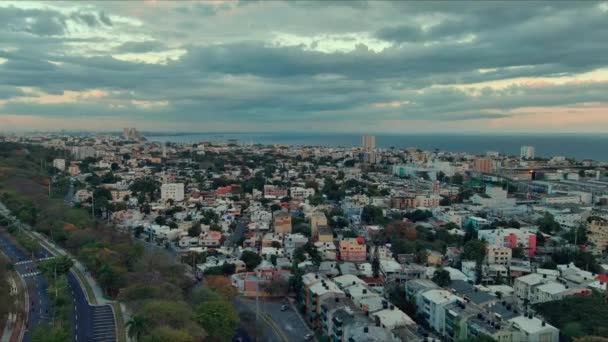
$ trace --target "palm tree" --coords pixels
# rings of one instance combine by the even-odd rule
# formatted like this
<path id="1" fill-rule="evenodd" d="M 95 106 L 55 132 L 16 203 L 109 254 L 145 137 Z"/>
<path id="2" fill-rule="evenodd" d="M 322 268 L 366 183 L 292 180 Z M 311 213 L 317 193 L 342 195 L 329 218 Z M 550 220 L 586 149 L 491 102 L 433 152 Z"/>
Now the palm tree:
<path id="1" fill-rule="evenodd" d="M 149 323 L 147 318 L 141 315 L 133 315 L 130 319 L 125 325 L 128 329 L 128 335 L 129 337 L 138 341 L 143 333 L 148 330 Z"/>

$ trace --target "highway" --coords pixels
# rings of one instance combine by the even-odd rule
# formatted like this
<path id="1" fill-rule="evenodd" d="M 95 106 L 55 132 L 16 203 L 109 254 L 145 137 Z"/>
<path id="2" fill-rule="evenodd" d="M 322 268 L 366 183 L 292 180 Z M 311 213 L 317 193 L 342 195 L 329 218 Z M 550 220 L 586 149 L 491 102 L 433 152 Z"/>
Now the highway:
<path id="1" fill-rule="evenodd" d="M 26 331 L 24 335 L 24 341 L 31 341 L 31 331 L 39 324 L 52 321 L 50 309 L 50 299 L 48 295 L 48 280 L 37 271 L 37 260 L 52 257 L 50 253 L 45 250 L 35 253 L 36 262 L 34 261 L 20 249 L 2 232 L 0 236 L 0 247 L 15 266 L 15 269 L 21 276 L 25 280 L 29 297 L 29 317 Z M 90 306 L 84 293 L 74 273 L 70 272 L 67 277 L 70 292 L 74 306 L 72 313 L 72 331 L 75 341 L 111 342 L 116 341 L 114 315 L 110 305 Z"/>
<path id="2" fill-rule="evenodd" d="M 31 340 L 31 330 L 36 326 L 45 322 L 49 322 L 49 314 L 50 300 L 47 293 L 48 283 L 46 279 L 36 270 L 36 266 L 29 256 L 16 247 L 7 237 L 3 231 L 0 235 L 0 247 L 4 253 L 8 256 L 11 262 L 15 265 L 15 269 L 25 281 L 29 298 L 28 303 L 29 317 L 24 337 L 26 342 Z M 38 257 L 47 257 L 42 252 L 34 256 Z"/>
<path id="3" fill-rule="evenodd" d="M 36 252 L 33 256 L 35 260 L 18 248 L 8 237 L 6 231 L 0 231 L 0 247 L 15 266 L 16 270 L 26 282 L 29 297 L 30 311 L 24 341 L 29 342 L 31 338 L 31 329 L 44 322 L 49 322 L 50 302 L 47 290 L 49 282 L 37 270 L 37 260 L 52 257 L 52 253 L 41 244 L 41 250 Z M 72 334 L 75 341 L 110 342 L 116 341 L 114 314 L 110 305 L 104 305 L 94 306 L 90 305 L 79 282 L 72 271 L 67 274 L 69 289 L 74 306 L 72 314 Z M 0 201 L 0 213 L 9 218 L 22 230 L 26 231 L 30 228 L 17 220 Z"/>

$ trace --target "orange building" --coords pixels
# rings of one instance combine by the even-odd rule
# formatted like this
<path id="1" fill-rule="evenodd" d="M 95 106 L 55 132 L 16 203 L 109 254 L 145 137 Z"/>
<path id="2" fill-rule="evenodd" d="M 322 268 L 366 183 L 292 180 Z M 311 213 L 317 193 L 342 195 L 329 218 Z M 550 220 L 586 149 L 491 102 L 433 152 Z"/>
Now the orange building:
<path id="1" fill-rule="evenodd" d="M 273 224 L 275 233 L 287 234 L 292 232 L 292 223 L 291 216 L 289 213 L 282 211 L 276 211 L 273 216 Z"/>
<path id="2" fill-rule="evenodd" d="M 482 173 L 492 173 L 493 171 L 493 160 L 489 158 L 478 158 L 474 160 L 473 167 L 474 171 Z"/>
<path id="3" fill-rule="evenodd" d="M 361 236 L 356 238 L 346 238 L 340 241 L 339 245 L 340 259 L 343 261 L 358 262 L 362 262 L 366 261 L 366 247 L 364 239 Z"/>

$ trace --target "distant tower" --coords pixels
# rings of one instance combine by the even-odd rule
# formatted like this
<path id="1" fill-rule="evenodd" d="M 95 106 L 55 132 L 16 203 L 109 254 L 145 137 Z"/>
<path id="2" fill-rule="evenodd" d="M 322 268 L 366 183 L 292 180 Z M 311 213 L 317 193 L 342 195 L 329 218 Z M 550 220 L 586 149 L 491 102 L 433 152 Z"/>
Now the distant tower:
<path id="1" fill-rule="evenodd" d="M 164 144 L 163 143 L 162 152 L 162 157 L 165 158 L 167 157 L 166 149 L 166 145 Z"/>
<path id="2" fill-rule="evenodd" d="M 534 159 L 535 157 L 535 148 L 532 146 L 522 146 L 520 150 L 520 155 L 521 159 Z"/>
<path id="3" fill-rule="evenodd" d="M 372 135 L 366 135 L 362 136 L 362 147 L 366 150 L 372 150 L 376 148 L 376 137 Z"/>

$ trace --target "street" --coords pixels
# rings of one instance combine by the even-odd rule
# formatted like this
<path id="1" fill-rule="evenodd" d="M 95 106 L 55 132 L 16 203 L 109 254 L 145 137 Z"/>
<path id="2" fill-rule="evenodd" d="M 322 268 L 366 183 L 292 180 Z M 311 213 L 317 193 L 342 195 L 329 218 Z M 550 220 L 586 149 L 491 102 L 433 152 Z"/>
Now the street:
<path id="1" fill-rule="evenodd" d="M 26 342 L 31 340 L 31 330 L 43 322 L 48 322 L 53 318 L 49 316 L 50 308 L 50 299 L 48 295 L 48 281 L 37 270 L 37 260 L 53 257 L 51 252 L 40 243 L 41 249 L 33 254 L 33 259 L 15 245 L 8 237 L 6 232 L 0 232 L 0 247 L 15 266 L 15 269 L 25 281 L 29 298 L 29 316 L 26 325 L 27 329 L 23 337 Z M 67 274 L 68 284 L 74 307 L 72 314 L 72 331 L 75 341 L 94 341 L 105 342 L 116 341 L 114 314 L 109 306 L 90 306 L 81 285 L 72 271 Z M 26 232 L 30 228 L 15 219 L 4 205 L 0 202 L 0 212 L 7 217 L 13 217 L 14 224 Z"/>
<path id="2" fill-rule="evenodd" d="M 233 247 L 237 245 L 239 240 L 243 237 L 244 234 L 247 229 L 247 225 L 246 224 L 247 220 L 244 218 L 238 218 L 236 221 L 236 227 L 229 237 L 227 238 L 225 242 L 225 246 L 229 247 Z"/>
<path id="3" fill-rule="evenodd" d="M 44 322 L 50 322 L 49 311 L 50 302 L 47 291 L 48 283 L 44 277 L 40 273 L 36 271 L 36 266 L 27 255 L 19 249 L 2 233 L 0 233 L 0 247 L 4 253 L 8 256 L 10 260 L 15 266 L 15 270 L 25 281 L 29 298 L 28 308 L 29 312 L 29 318 L 26 327 L 26 331 L 24 335 L 24 341 L 31 341 L 31 330 L 36 326 Z M 38 253 L 37 257 L 46 257 Z"/>
<path id="4" fill-rule="evenodd" d="M 270 323 L 274 323 L 281 332 L 275 332 L 264 319 L 260 319 L 261 324 L 263 324 L 267 334 L 269 328 L 272 333 L 265 335 L 266 340 L 271 341 L 267 338 L 270 336 L 278 341 L 304 341 L 304 336 L 313 333 L 303 321 L 291 305 L 288 305 L 289 309 L 281 312 L 281 307 L 285 304 L 283 301 L 271 300 L 265 301 L 260 298 L 259 306 L 261 315 L 265 315 L 271 320 Z M 235 299 L 235 307 L 243 306 L 255 313 L 256 309 L 256 305 L 255 300 L 240 298 Z"/>

